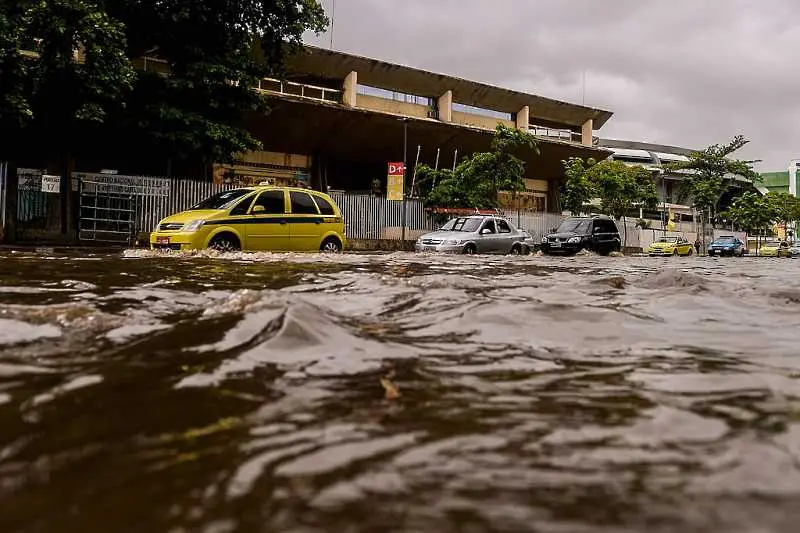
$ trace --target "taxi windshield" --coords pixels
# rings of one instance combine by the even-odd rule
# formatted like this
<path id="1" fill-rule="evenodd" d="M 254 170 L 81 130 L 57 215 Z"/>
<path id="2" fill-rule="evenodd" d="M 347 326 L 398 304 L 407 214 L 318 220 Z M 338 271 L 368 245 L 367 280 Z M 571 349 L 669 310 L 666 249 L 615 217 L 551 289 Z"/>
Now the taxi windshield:
<path id="1" fill-rule="evenodd" d="M 236 200 L 252 192 L 250 189 L 235 189 L 233 190 L 223 191 L 204 200 L 188 209 L 190 210 L 215 210 L 224 209 Z"/>

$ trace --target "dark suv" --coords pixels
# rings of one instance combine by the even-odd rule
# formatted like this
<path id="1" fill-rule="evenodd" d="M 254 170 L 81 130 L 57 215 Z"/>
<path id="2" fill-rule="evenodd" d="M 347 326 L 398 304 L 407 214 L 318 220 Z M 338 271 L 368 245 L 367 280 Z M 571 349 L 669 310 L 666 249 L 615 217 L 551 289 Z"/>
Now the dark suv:
<path id="1" fill-rule="evenodd" d="M 586 218 L 577 217 L 565 219 L 555 231 L 542 239 L 541 248 L 545 254 L 562 254 L 569 255 L 574 254 L 582 250 L 586 250 L 605 255 L 611 252 L 620 251 L 621 247 L 621 240 L 619 231 L 613 219 L 606 217 L 598 217 Z"/>

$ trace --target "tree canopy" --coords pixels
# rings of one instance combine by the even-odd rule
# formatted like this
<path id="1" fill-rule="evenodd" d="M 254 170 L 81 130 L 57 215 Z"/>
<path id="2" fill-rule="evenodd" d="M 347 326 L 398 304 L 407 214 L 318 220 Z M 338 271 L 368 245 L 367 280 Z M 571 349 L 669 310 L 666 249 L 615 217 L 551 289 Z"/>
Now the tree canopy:
<path id="1" fill-rule="evenodd" d="M 480 152 L 464 158 L 453 170 L 447 169 L 436 170 L 426 165 L 420 165 L 417 169 L 417 178 L 422 196 L 427 205 L 448 208 L 494 208 L 499 206 L 498 192 L 518 193 L 524 189 L 525 162 L 517 156 L 524 151 L 533 151 L 538 154 L 538 145 L 535 137 L 527 132 L 498 124 L 488 152 Z"/>
<path id="2" fill-rule="evenodd" d="M 774 204 L 766 197 L 754 192 L 746 192 L 732 201 L 731 205 L 725 214 L 729 218 L 738 226 L 748 232 L 760 232 L 765 230 L 776 220 L 777 214 Z"/>
<path id="3" fill-rule="evenodd" d="M 717 144 L 710 146 L 704 150 L 691 153 L 688 157 L 688 161 L 682 161 L 663 165 L 665 170 L 683 173 L 685 177 L 682 181 L 681 196 L 691 198 L 693 206 L 701 212 L 716 211 L 723 194 L 731 187 L 734 177 L 741 177 L 751 184 L 759 181 L 760 177 L 752 168 L 751 161 L 740 160 L 731 158 L 733 154 L 749 143 L 743 136 L 739 135 L 726 145 Z"/>
<path id="4" fill-rule="evenodd" d="M 585 162 L 579 158 L 571 158 L 564 162 L 566 178 L 562 200 L 563 206 L 574 214 L 587 213 L 586 204 L 593 199 L 600 198 L 599 210 L 604 214 L 620 219 L 635 207 L 654 208 L 658 202 L 656 189 L 650 172 L 643 167 L 636 165 L 627 165 L 621 161 L 606 160 L 596 163 L 592 158 Z"/>
<path id="5" fill-rule="evenodd" d="M 220 161 L 230 160 L 236 153 L 260 147 L 258 141 L 240 126 L 243 113 L 267 111 L 262 96 L 252 90 L 264 76 L 280 76 L 285 55 L 300 45 L 305 31 L 321 32 L 328 22 L 318 0 L 169 0 L 10 0 L 0 4 L 0 130 L 5 138 L 46 141 L 61 150 L 78 142 L 87 143 L 92 132 L 97 140 L 111 131 L 152 154 Z M 163 62 L 160 70 L 143 70 L 138 62 L 143 56 Z"/>

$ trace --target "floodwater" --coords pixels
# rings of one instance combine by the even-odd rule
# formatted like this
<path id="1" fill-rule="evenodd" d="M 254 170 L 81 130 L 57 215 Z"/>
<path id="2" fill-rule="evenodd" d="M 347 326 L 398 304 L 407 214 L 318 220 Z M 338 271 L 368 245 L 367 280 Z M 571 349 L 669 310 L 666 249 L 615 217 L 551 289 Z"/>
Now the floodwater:
<path id="1" fill-rule="evenodd" d="M 784 259 L 459 257 L 409 255 L 157 257 L 145 251 L 103 256 L 44 253 L 0 253 L 0 531 L 5 533 L 460 532 L 796 532 L 800 524 L 800 261 Z"/>

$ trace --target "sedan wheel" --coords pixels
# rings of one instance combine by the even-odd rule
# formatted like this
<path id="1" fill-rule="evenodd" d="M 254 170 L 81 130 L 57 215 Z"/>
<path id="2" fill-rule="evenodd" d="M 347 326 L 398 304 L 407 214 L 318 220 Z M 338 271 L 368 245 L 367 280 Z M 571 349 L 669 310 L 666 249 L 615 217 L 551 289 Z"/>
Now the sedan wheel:
<path id="1" fill-rule="evenodd" d="M 476 249 L 474 245 L 470 244 L 469 244 L 464 247 L 463 252 L 466 255 L 473 255 L 476 253 Z"/>

